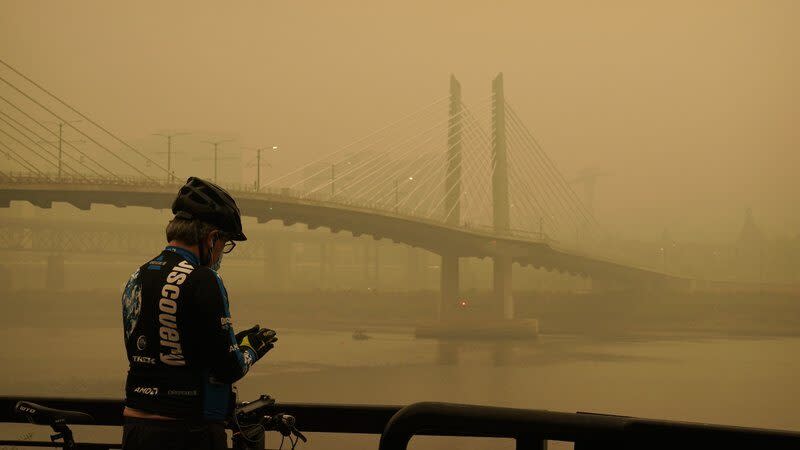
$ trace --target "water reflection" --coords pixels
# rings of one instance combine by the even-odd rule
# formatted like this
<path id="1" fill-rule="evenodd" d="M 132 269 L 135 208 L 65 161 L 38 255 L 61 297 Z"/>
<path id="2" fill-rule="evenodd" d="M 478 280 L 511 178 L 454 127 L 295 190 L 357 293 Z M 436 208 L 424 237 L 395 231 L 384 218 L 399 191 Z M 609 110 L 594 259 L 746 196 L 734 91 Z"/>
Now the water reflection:
<path id="1" fill-rule="evenodd" d="M 518 343 L 511 341 L 499 340 L 486 344 L 479 341 L 470 341 L 447 339 L 439 339 L 437 343 L 437 351 L 435 361 L 437 365 L 448 366 L 458 366 L 462 359 L 462 354 L 473 353 L 477 349 L 488 349 L 488 362 L 493 366 L 498 367 L 510 365 L 514 364 L 515 347 Z"/>

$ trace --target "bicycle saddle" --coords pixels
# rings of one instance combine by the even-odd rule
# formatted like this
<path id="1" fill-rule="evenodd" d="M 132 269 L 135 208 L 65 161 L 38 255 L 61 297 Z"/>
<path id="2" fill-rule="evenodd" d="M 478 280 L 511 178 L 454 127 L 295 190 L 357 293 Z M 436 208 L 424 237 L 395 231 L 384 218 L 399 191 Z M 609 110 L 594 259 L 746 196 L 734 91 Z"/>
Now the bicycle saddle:
<path id="1" fill-rule="evenodd" d="M 31 423 L 43 425 L 62 424 L 89 424 L 95 422 L 92 416 L 83 412 L 57 409 L 44 406 L 34 403 L 26 401 L 18 401 L 15 406 L 14 411 L 18 414 L 26 416 Z"/>

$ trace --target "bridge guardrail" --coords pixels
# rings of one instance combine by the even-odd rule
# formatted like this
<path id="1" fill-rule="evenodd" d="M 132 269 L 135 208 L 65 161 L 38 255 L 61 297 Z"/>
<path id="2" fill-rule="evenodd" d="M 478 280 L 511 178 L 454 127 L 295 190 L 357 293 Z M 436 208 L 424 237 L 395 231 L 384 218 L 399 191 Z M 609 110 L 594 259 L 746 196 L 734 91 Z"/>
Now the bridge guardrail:
<path id="1" fill-rule="evenodd" d="M 716 448 L 737 449 L 800 449 L 800 432 L 669 421 L 587 413 L 576 413 L 458 404 L 424 402 L 405 406 L 282 403 L 273 405 L 275 409 L 298 417 L 298 427 L 303 432 L 310 432 L 381 435 L 378 450 L 406 450 L 409 441 L 414 435 L 514 438 L 517 450 L 545 449 L 549 440 L 574 442 L 576 450 L 621 449 Z M 122 400 L 43 398 L 0 396 L 0 423 L 25 423 L 25 418 L 14 414 L 14 407 L 18 401 L 25 400 L 55 408 L 87 412 L 95 418 L 95 426 L 122 426 Z M 0 445 L 11 445 L 21 447 L 61 447 L 51 442 L 18 440 L 0 440 Z M 96 444 L 80 444 L 78 448 L 96 449 L 121 448 L 118 443 Z"/>
<path id="2" fill-rule="evenodd" d="M 412 208 L 387 209 L 385 204 L 355 200 L 349 200 L 345 197 L 332 196 L 322 193 L 309 193 L 295 189 L 264 186 L 257 190 L 254 185 L 247 184 L 225 183 L 224 186 L 237 194 L 265 194 L 287 199 L 314 202 L 322 206 L 340 206 L 348 208 L 358 208 L 408 219 L 420 222 L 427 222 L 433 225 L 449 227 L 463 231 L 477 233 L 498 238 L 522 240 L 543 243 L 558 251 L 615 264 L 623 264 L 641 270 L 658 273 L 679 279 L 679 275 L 664 273 L 660 270 L 642 265 L 619 254 L 610 254 L 594 247 L 592 252 L 588 252 L 584 249 L 573 249 L 554 239 L 542 232 L 516 229 L 506 230 L 497 230 L 492 226 L 476 223 L 464 222 L 456 226 L 446 223 L 445 218 L 419 215 Z M 162 180 L 148 180 L 140 177 L 128 176 L 114 178 L 106 177 L 84 177 L 48 175 L 34 175 L 27 173 L 4 172 L 3 181 L 9 183 L 32 184 L 53 183 L 82 185 L 97 184 L 120 186 L 167 187 L 180 187 L 182 182 Z"/>

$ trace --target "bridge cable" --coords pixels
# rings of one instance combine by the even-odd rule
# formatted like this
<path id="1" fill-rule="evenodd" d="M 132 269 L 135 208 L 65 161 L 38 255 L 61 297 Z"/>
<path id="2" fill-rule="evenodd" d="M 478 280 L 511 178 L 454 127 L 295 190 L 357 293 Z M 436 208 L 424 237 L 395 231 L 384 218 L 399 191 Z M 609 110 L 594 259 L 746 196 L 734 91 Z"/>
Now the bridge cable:
<path id="1" fill-rule="evenodd" d="M 418 134 L 404 140 L 399 143 L 392 146 L 390 150 L 400 149 L 417 138 L 435 130 L 448 121 L 444 120 L 439 122 L 435 125 Z M 342 177 L 352 173 L 371 162 L 372 161 L 369 160 L 356 164 L 343 174 Z M 365 176 L 360 176 L 355 179 L 348 185 L 337 192 L 334 193 L 334 197 L 346 191 L 354 184 L 364 180 Z M 417 149 L 419 147 L 411 147 L 410 149 L 405 151 L 398 155 L 392 155 L 396 160 Z M 310 192 L 311 193 L 330 185 L 333 180 L 331 180 Z M 385 157 L 388 151 L 373 159 Z"/>
<path id="2" fill-rule="evenodd" d="M 42 172 L 34 165 L 28 161 L 20 155 L 9 146 L 4 143 L 5 142 L 0 141 L 0 144 L 8 150 L 8 152 L 12 153 L 15 155 L 15 160 L 18 164 L 22 165 L 32 172 L 37 172 L 41 176 L 47 178 L 47 175 Z M 24 161 L 23 165 L 19 160 Z M 18 161 L 16 158 L 20 158 Z"/>
<path id="3" fill-rule="evenodd" d="M 518 130 L 518 124 L 513 121 L 509 121 L 508 135 L 514 143 L 518 145 L 518 152 L 514 152 L 515 157 L 516 161 L 521 164 L 527 164 L 537 172 L 545 187 L 556 203 L 567 216 L 577 211 L 570 204 L 568 199 L 558 193 L 558 181 L 549 173 L 544 165 L 536 162 L 535 158 L 531 158 L 526 149 L 530 150 L 529 146 L 525 144 L 520 132 Z M 529 159 L 524 158 L 527 155 Z"/>
<path id="4" fill-rule="evenodd" d="M 512 106 L 508 104 L 508 108 L 511 114 L 512 120 L 518 123 L 528 140 L 534 144 L 551 170 L 560 181 L 560 185 L 561 187 L 577 206 L 581 213 L 587 221 L 591 221 L 595 225 L 599 227 L 600 225 L 591 213 L 586 210 L 583 204 L 572 189 L 571 189 L 561 173 L 556 169 L 554 164 L 547 154 L 527 127 L 522 122 L 518 115 Z"/>
<path id="5" fill-rule="evenodd" d="M 475 184 L 480 188 L 479 192 L 483 192 L 485 200 L 484 207 L 489 226 L 493 226 L 493 196 L 491 184 L 496 166 L 491 157 L 491 145 L 488 139 L 485 135 L 480 123 L 470 108 L 465 103 L 462 107 L 468 111 L 466 131 L 477 145 L 478 153 L 477 159 L 480 169 L 486 171 L 488 182 L 479 182 Z"/>
<path id="6" fill-rule="evenodd" d="M 30 115 L 18 106 L 1 95 L 0 96 L 0 100 L 2 100 L 29 119 L 37 124 L 55 137 L 59 136 L 38 120 Z M 63 143 L 70 147 L 84 157 L 111 175 L 118 178 L 118 176 L 92 158 L 92 157 L 85 153 L 75 146 L 69 141 L 63 141 Z"/>
<path id="7" fill-rule="evenodd" d="M 450 162 L 455 155 L 445 156 L 447 155 L 442 155 L 443 157 L 436 167 L 432 168 L 428 173 L 422 176 L 415 188 L 410 191 L 402 201 L 398 202 L 398 208 L 408 202 L 416 192 L 429 183 L 437 174 L 440 175 L 442 170 L 449 165 Z M 435 190 L 432 188 L 428 190 L 428 194 L 422 199 L 427 201 L 427 197 Z M 412 216 L 419 207 L 421 203 L 419 203 L 411 210 Z M 455 143 L 447 149 L 448 151 L 454 146 L 458 144 Z M 440 179 L 440 183 L 446 179 L 446 177 Z"/>
<path id="8" fill-rule="evenodd" d="M 351 158 L 362 154 L 374 146 L 387 139 L 386 135 L 380 136 L 378 140 L 348 156 Z M 389 153 L 384 151 L 376 154 L 365 160 L 357 164 L 359 168 L 363 166 L 368 165 L 379 159 L 384 157 Z M 309 176 L 297 182 L 290 186 L 292 188 L 307 181 L 315 178 L 319 175 L 327 171 L 328 167 L 326 166 L 315 172 Z M 308 193 L 312 193 L 325 187 L 330 185 L 330 180 L 312 190 Z M 351 172 L 357 168 L 355 167 L 350 167 L 344 174 L 340 174 L 340 178 L 346 176 Z M 432 112 L 436 112 L 434 109 L 421 114 L 418 118 L 429 116 Z M 319 162 L 333 155 L 332 154 L 317 160 Z M 354 144 L 349 145 L 333 154 L 338 153 Z M 303 167 L 308 167 L 312 163 L 308 163 Z M 337 163 L 334 160 L 334 165 Z M 374 136 L 376 133 L 372 133 Z M 395 122 L 396 124 L 400 122 Z"/>
<path id="9" fill-rule="evenodd" d="M 82 118 L 107 134 L 123 145 L 131 150 L 163 171 L 169 177 L 166 169 L 106 129 L 43 87 L 1 59 L 0 62 L 21 77 L 38 88 Z M 67 125 L 91 140 L 96 144 L 116 157 L 121 161 L 142 175 L 149 180 L 153 180 L 147 174 L 139 170 L 133 165 L 118 156 L 111 151 L 80 131 L 72 125 L 53 113 L 3 78 L 1 76 L 0 79 L 5 82 L 37 104 L 41 107 L 60 119 Z"/>
<path id="10" fill-rule="evenodd" d="M 40 154 L 35 150 L 29 147 L 24 143 L 18 139 L 14 136 L 10 134 L 4 129 L 0 128 L 0 133 L 2 133 L 9 137 L 28 150 L 40 158 L 47 163 L 57 168 L 58 166 L 57 164 L 51 161 Z M 0 121 L 5 121 L 4 119 L 0 118 Z"/>
<path id="11" fill-rule="evenodd" d="M 114 152 L 106 147 L 90 136 L 85 133 L 57 114 L 9 82 L 0 75 L 0 80 L 7 84 L 41 108 L 57 118 L 66 125 L 79 133 L 113 156 L 138 173 L 145 177 L 149 181 L 154 182 L 155 180 L 140 170 L 135 166 L 122 158 Z M 91 120 L 82 115 L 86 120 L 91 122 Z M 155 163 L 157 167 L 164 169 L 156 163 Z M 149 158 L 145 157 L 146 160 L 150 160 L 152 162 Z M 119 139 L 112 135 L 113 138 Z M 0 64 L 4 61 L 0 60 Z M 134 151 L 139 152 L 134 149 Z"/>
<path id="12" fill-rule="evenodd" d="M 575 230 L 575 232 L 579 234 L 576 237 L 576 243 L 580 245 L 583 231 L 592 231 L 585 228 L 586 222 L 582 219 L 580 214 L 575 214 L 576 206 L 569 201 L 565 196 L 563 192 L 555 191 L 561 194 L 558 198 L 563 211 L 565 215 L 569 220 L 570 224 L 570 228 Z M 519 161 L 525 161 L 525 159 L 519 159 L 519 155 L 514 157 Z M 524 151 L 521 155 L 531 157 Z M 555 186 L 558 187 L 556 180 L 551 183 L 556 183 Z M 592 237 L 589 235 L 584 235 L 584 237 Z"/>
<path id="13" fill-rule="evenodd" d="M 403 122 L 407 119 L 416 115 L 436 105 L 437 104 L 449 99 L 449 95 L 436 100 L 429 104 L 389 124 L 350 144 L 346 145 L 333 153 L 325 155 L 298 168 L 286 174 L 271 181 L 266 184 L 268 186 L 312 165 L 322 161 L 368 139 Z"/>
<path id="14" fill-rule="evenodd" d="M 384 164 L 377 170 L 383 170 L 394 161 L 401 162 L 402 158 L 416 150 L 420 149 L 424 145 L 431 141 L 436 135 L 432 134 L 425 140 L 415 146 L 411 143 L 416 139 L 424 136 L 429 133 L 431 133 L 449 122 L 449 120 L 443 120 L 438 122 L 432 127 L 427 129 L 422 132 L 408 138 L 395 145 L 391 150 L 398 150 L 405 147 L 409 144 L 413 145 L 400 154 L 393 154 L 394 160 Z M 352 185 L 365 179 L 366 178 L 362 176 L 350 184 Z M 357 165 L 350 170 L 351 173 L 361 167 Z M 349 184 L 339 192 L 345 192 L 350 186 Z M 383 182 L 391 182 L 391 180 L 384 177 Z M 363 187 L 358 191 L 358 195 L 362 195 Z M 451 129 L 453 125 L 448 125 L 447 130 Z M 428 153 L 424 150 L 422 154 Z"/>
<path id="15" fill-rule="evenodd" d="M 18 133 L 26 137 L 30 141 L 58 161 L 58 155 L 49 151 L 40 143 L 31 138 L 28 134 L 22 132 L 0 116 L 0 121 L 2 121 L 13 128 Z M 58 150 L 56 146 L 48 141 L 44 141 L 41 136 L 3 111 L 0 111 L 1 114 L 41 140 L 49 144 L 56 150 Z M 70 169 L 77 175 L 86 180 L 88 179 L 75 169 L 70 166 L 64 161 L 62 161 L 62 165 Z M 75 160 L 76 159 L 64 151 L 65 155 L 66 154 Z M 86 166 L 90 170 L 94 171 L 87 166 Z M 76 160 L 80 164 L 84 164 Z M 95 174 L 100 175 L 96 171 Z"/>
<path id="16" fill-rule="evenodd" d="M 479 158 L 485 168 L 489 170 L 489 180 L 493 179 L 494 173 L 496 166 L 495 162 L 491 157 L 492 146 L 489 139 L 472 112 L 470 112 L 471 121 L 468 130 L 478 141 L 482 142 L 485 152 L 485 158 Z M 487 215 L 491 217 L 493 216 L 493 212 L 491 206 L 493 203 L 493 194 L 491 191 L 491 183 L 489 183 L 485 189 L 486 195 L 488 199 L 487 204 Z"/>
<path id="17" fill-rule="evenodd" d="M 430 189 L 428 191 L 412 210 L 411 213 L 416 215 L 416 211 L 425 204 L 434 192 L 437 192 L 441 186 L 445 184 L 450 176 L 457 170 L 461 168 L 461 164 L 464 160 L 462 153 L 460 160 L 454 167 L 449 168 L 457 154 L 449 155 L 444 154 L 443 157 L 444 162 L 441 166 L 441 170 L 444 172 L 443 177 L 440 177 L 439 181 Z M 452 191 L 458 184 L 457 183 L 450 187 L 448 191 Z M 450 148 L 462 142 L 463 138 L 460 138 L 458 143 L 454 143 Z M 443 201 L 449 193 L 445 193 L 445 194 L 440 201 Z M 438 168 L 436 172 L 440 172 Z M 423 214 L 424 217 L 427 214 Z"/>
<path id="18" fill-rule="evenodd" d="M 542 167 L 522 157 L 525 154 L 526 146 L 521 144 L 515 130 L 511 126 L 507 135 L 512 146 L 518 148 L 520 152 L 509 152 L 510 160 L 516 162 L 515 167 L 512 167 L 512 174 L 514 170 L 520 173 L 520 178 L 525 179 L 524 173 L 536 172 L 538 176 L 532 179 L 533 184 L 539 184 L 544 187 L 539 192 L 548 192 L 544 197 L 549 205 L 549 212 L 558 221 L 560 226 L 566 226 L 570 228 L 578 223 L 574 221 L 573 216 L 564 200 L 560 197 L 552 184 L 548 179 L 549 178 Z"/>
<path id="19" fill-rule="evenodd" d="M 544 216 L 544 210 L 538 200 L 537 196 L 532 196 L 533 200 L 536 204 L 536 206 L 533 205 L 529 197 L 529 196 L 522 195 L 521 201 L 526 204 L 531 212 L 531 215 L 535 217 L 537 216 L 542 217 Z M 478 132 L 473 129 L 480 126 L 476 123 L 470 123 L 469 131 L 475 135 L 479 138 Z M 491 150 L 486 140 L 484 140 L 485 145 L 487 150 Z M 547 218 L 548 222 L 551 222 L 550 218 Z M 535 213 L 538 211 L 538 214 Z"/>
<path id="20" fill-rule="evenodd" d="M 384 185 L 391 185 L 400 172 L 407 172 L 409 167 L 413 167 L 420 159 L 437 153 L 440 149 L 426 150 L 421 152 L 411 161 L 406 164 L 403 164 L 401 157 L 414 151 L 422 148 L 422 146 L 428 143 L 437 136 L 433 134 L 424 141 L 420 143 L 396 157 L 392 162 L 397 163 L 397 169 L 393 172 L 382 175 L 381 174 L 385 173 L 387 168 L 390 169 L 391 164 L 385 164 L 381 167 L 374 170 L 373 175 L 380 176 L 382 183 L 370 187 L 365 183 L 367 190 L 363 187 L 353 195 L 353 198 L 358 198 L 364 195 L 371 193 L 378 187 L 382 189 Z M 449 147 L 448 151 L 454 147 L 457 143 Z M 380 191 L 377 195 L 380 195 Z M 427 166 L 422 167 L 427 168 Z"/>
<path id="21" fill-rule="evenodd" d="M 416 162 L 425 157 L 435 157 L 439 156 L 440 149 L 435 149 L 433 150 L 429 150 L 421 153 L 412 161 L 408 164 L 399 166 L 401 170 L 396 170 L 391 177 L 382 177 L 390 183 L 391 183 L 401 171 L 407 171 L 409 166 L 414 166 Z M 403 176 L 403 183 L 406 184 L 411 181 L 419 181 L 423 179 L 427 179 L 428 175 L 434 173 L 431 171 L 426 171 L 426 174 L 421 176 L 417 176 L 415 180 L 409 180 L 407 177 Z M 391 189 L 386 193 L 381 196 L 378 200 L 380 202 L 385 198 L 393 194 L 395 190 Z M 446 152 L 453 148 L 456 144 L 457 145 L 461 142 L 460 140 L 447 148 Z M 427 164 L 422 167 L 428 169 L 429 167 Z M 371 198 L 381 194 L 380 190 L 378 193 Z M 418 171 L 419 174 L 419 169 L 415 169 Z M 388 183 L 382 183 L 385 185 Z"/>

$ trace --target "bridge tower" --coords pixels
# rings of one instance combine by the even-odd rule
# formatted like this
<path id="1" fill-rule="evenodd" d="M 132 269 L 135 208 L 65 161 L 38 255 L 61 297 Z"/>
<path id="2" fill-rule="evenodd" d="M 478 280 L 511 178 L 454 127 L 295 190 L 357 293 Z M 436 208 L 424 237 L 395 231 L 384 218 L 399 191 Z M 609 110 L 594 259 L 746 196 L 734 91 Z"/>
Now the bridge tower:
<path id="1" fill-rule="evenodd" d="M 492 175 L 493 219 L 495 232 L 502 234 L 510 232 L 510 215 L 508 173 L 508 163 L 506 137 L 506 117 L 503 81 L 503 74 L 499 73 L 493 81 L 492 86 L 493 97 L 492 118 L 492 164 L 494 169 Z M 503 305 L 503 318 L 511 320 L 514 316 L 514 305 L 512 295 L 512 260 L 510 256 L 496 255 L 494 259 L 493 278 L 494 293 L 497 301 Z"/>
<path id="2" fill-rule="evenodd" d="M 447 147 L 446 157 L 448 161 L 445 183 L 445 211 L 449 212 L 446 221 L 448 225 L 458 226 L 460 222 L 461 179 L 462 123 L 461 84 L 452 74 L 450 80 L 450 96 Z M 441 257 L 440 280 L 440 289 L 441 297 L 438 310 L 439 319 L 443 319 L 448 315 L 448 311 L 454 308 L 458 298 L 460 273 L 459 268 L 459 256 L 443 253 Z"/>

